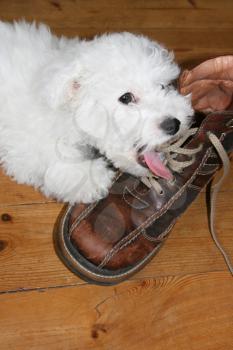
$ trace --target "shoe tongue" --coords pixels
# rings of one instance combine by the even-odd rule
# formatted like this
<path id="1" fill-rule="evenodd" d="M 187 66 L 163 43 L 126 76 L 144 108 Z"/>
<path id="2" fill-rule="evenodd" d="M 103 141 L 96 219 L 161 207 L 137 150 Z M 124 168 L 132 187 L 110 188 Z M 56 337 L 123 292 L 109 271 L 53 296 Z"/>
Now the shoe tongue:
<path id="1" fill-rule="evenodd" d="M 164 165 L 162 161 L 159 153 L 154 151 L 149 151 L 144 153 L 144 159 L 148 167 L 154 175 L 158 176 L 167 180 L 171 180 L 172 178 L 172 174 L 168 168 Z"/>

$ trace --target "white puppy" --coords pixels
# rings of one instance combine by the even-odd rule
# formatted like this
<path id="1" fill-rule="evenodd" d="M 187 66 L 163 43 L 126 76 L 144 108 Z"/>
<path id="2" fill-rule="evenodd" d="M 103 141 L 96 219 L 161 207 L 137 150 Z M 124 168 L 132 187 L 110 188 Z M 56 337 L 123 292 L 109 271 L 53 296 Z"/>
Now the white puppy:
<path id="1" fill-rule="evenodd" d="M 94 201 L 106 195 L 114 177 L 114 169 L 109 167 L 110 162 L 117 168 L 137 176 L 144 176 L 148 174 L 148 168 L 143 167 L 138 160 L 139 154 L 150 155 L 146 159 L 148 165 L 159 176 L 167 177 L 166 170 L 161 161 L 151 155 L 156 147 L 169 140 L 173 135 L 185 132 L 190 123 L 190 117 L 193 113 L 189 98 L 181 96 L 170 84 L 179 75 L 179 68 L 173 61 L 173 55 L 160 45 L 142 36 L 138 36 L 128 33 L 119 33 L 104 35 L 87 42 L 77 39 L 58 38 L 50 33 L 49 29 L 43 25 L 28 24 L 24 22 L 10 24 L 0 22 L 0 160 L 7 174 L 13 177 L 17 182 L 33 185 L 45 194 L 70 203 Z"/>

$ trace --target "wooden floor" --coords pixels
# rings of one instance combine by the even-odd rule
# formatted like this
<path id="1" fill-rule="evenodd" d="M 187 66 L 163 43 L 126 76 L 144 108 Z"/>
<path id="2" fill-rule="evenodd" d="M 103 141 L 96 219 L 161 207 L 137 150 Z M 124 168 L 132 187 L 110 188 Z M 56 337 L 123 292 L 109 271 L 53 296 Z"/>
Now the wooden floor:
<path id="1" fill-rule="evenodd" d="M 0 350 L 142 350 L 229 350 L 233 348 L 233 280 L 226 267 L 222 257 L 212 241 L 208 230 L 204 191 L 178 222 L 162 250 L 146 268 L 130 280 L 115 287 L 100 287 L 89 285 L 78 278 L 65 268 L 55 254 L 52 237 L 56 221 L 63 206 L 45 198 L 31 188 L 16 184 L 1 173 L 0 178 Z M 206 58 L 224 54 L 233 54 L 233 1 L 199 0 L 157 0 L 62 0 L 0 0 L 0 18 L 5 21 L 20 18 L 47 22 L 57 34 L 89 36 L 107 31 L 118 31 L 125 30 L 148 35 L 152 38 L 160 41 L 175 51 L 178 60 L 183 66 L 192 65 Z M 233 257 L 233 170 L 219 197 L 217 213 L 217 227 L 221 241 Z"/>

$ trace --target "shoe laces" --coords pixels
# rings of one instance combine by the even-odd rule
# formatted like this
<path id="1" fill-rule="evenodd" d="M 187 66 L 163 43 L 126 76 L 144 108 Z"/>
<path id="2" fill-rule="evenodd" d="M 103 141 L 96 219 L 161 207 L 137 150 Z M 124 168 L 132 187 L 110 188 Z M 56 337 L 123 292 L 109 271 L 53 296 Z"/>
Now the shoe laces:
<path id="1" fill-rule="evenodd" d="M 192 149 L 187 149 L 182 147 L 185 142 L 189 137 L 197 133 L 198 128 L 190 128 L 186 133 L 186 134 L 171 144 L 165 144 L 161 146 L 158 150 L 159 152 L 163 153 L 164 157 L 164 161 L 165 165 L 169 167 L 173 171 L 171 172 L 176 172 L 180 173 L 187 167 L 193 164 L 195 160 L 195 155 L 201 150 L 203 146 L 201 144 L 197 147 Z M 151 173 L 149 176 L 141 178 L 141 181 L 149 188 L 153 187 L 155 191 L 159 194 L 163 194 L 163 189 L 161 184 L 159 183 L 158 178 Z M 187 160 L 183 160 L 181 161 L 176 159 L 178 155 L 183 155 L 187 156 Z M 167 180 L 171 183 L 175 180 L 171 180 Z"/>
<path id="2" fill-rule="evenodd" d="M 210 231 L 213 240 L 215 244 L 221 253 L 231 274 L 233 275 L 233 266 L 229 257 L 225 250 L 222 246 L 218 238 L 218 235 L 215 228 L 215 212 L 217 197 L 217 195 L 225 179 L 229 173 L 230 167 L 230 163 L 229 158 L 222 144 L 215 134 L 208 132 L 207 135 L 212 145 L 215 149 L 221 160 L 223 165 L 223 173 L 222 175 L 216 184 L 210 186 L 210 209 L 208 215 Z M 191 149 L 187 149 L 182 147 L 186 140 L 197 132 L 198 128 L 191 128 L 185 135 L 172 144 L 168 144 L 164 145 L 160 148 L 160 151 L 163 152 L 165 159 L 165 164 L 174 172 L 180 173 L 187 167 L 193 164 L 195 160 L 196 154 L 203 148 L 202 144 L 195 148 Z M 163 189 L 161 183 L 157 180 L 159 179 L 152 174 L 146 177 L 142 177 L 141 180 L 148 188 L 152 188 L 159 194 L 163 194 Z M 178 154 L 187 156 L 188 160 L 178 160 L 177 158 Z M 174 180 L 169 180 L 170 184 L 174 182 Z"/>

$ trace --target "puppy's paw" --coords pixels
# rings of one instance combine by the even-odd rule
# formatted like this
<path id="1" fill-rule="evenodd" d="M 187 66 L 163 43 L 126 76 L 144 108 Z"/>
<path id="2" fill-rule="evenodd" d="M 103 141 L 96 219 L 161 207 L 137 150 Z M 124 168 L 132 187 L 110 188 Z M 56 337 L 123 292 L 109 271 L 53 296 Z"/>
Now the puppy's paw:
<path id="1" fill-rule="evenodd" d="M 47 171 L 44 180 L 44 186 L 40 189 L 48 196 L 52 196 L 59 200 L 72 204 L 77 203 L 90 203 L 102 198 L 108 194 L 108 190 L 112 183 L 114 176 L 114 172 L 107 167 L 107 163 L 101 158 L 98 159 L 85 161 L 81 163 L 70 163 L 58 162 L 50 167 Z"/>
<path id="2" fill-rule="evenodd" d="M 81 192 L 82 192 L 81 197 L 82 195 L 81 202 L 88 203 L 99 200 L 107 195 L 112 184 L 115 174 L 115 172 L 107 167 L 107 163 L 101 158 L 92 162 L 89 169 L 87 180 L 84 185 Z"/>

